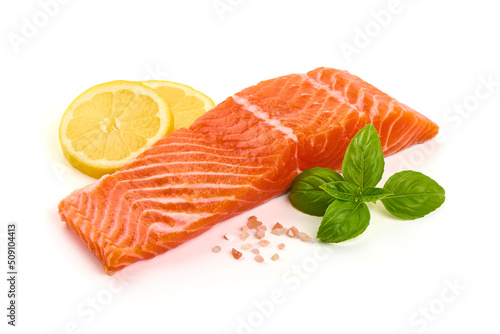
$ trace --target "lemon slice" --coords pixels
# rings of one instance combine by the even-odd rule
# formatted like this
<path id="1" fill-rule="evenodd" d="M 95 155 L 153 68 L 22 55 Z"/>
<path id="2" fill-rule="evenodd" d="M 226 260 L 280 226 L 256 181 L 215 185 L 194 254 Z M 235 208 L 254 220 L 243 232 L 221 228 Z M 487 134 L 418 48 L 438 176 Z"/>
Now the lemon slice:
<path id="1" fill-rule="evenodd" d="M 184 127 L 188 128 L 196 119 L 207 111 L 215 107 L 214 102 L 209 97 L 187 85 L 169 81 L 154 80 L 152 81 L 142 81 L 142 83 L 156 90 L 160 96 L 162 96 L 168 104 L 174 116 L 174 130 Z"/>
<path id="2" fill-rule="evenodd" d="M 59 138 L 63 152 L 70 164 L 87 175 L 97 178 L 113 172 L 141 153 L 159 139 L 173 130 L 173 117 L 168 105 L 162 97 L 153 89 L 140 83 L 120 80 L 105 83 L 92 87 L 77 97 L 66 110 L 61 120 L 59 131 Z"/>

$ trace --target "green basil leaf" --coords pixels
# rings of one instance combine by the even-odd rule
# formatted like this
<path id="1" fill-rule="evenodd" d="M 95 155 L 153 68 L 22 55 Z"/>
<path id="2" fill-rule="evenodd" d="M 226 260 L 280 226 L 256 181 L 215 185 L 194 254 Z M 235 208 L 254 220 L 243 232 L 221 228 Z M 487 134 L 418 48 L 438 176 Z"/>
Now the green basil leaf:
<path id="1" fill-rule="evenodd" d="M 355 135 L 351 141 L 347 149 L 343 160 L 342 173 L 346 181 L 359 186 L 362 190 L 366 187 L 370 186 L 375 187 L 382 177 L 385 163 L 383 153 L 379 136 L 375 128 L 372 124 L 368 124 Z"/>
<path id="2" fill-rule="evenodd" d="M 440 207 L 445 200 L 445 191 L 438 183 L 429 177 L 419 172 L 413 171 L 402 171 L 391 176 L 387 181 L 383 188 L 393 192 L 393 195 L 387 196 L 381 200 L 386 209 L 393 215 L 400 218 L 409 220 L 423 217 L 433 211 Z"/>
<path id="3" fill-rule="evenodd" d="M 318 167 L 316 168 L 307 169 L 297 176 L 292 183 L 289 198 L 292 205 L 298 210 L 310 215 L 319 216 L 323 216 L 327 208 L 335 199 L 320 188 L 320 186 L 327 183 L 344 180 L 340 174 L 331 169 Z"/>
<path id="4" fill-rule="evenodd" d="M 362 192 L 361 197 L 361 201 L 364 202 L 376 202 L 376 201 L 391 195 L 393 195 L 393 193 L 389 190 L 383 188 L 369 187 L 365 187 Z"/>
<path id="5" fill-rule="evenodd" d="M 322 185 L 319 187 L 327 193 L 336 199 L 347 201 L 355 202 L 360 200 L 360 191 L 358 187 L 350 183 L 341 181 L 336 181 L 338 182 L 333 182 Z"/>
<path id="6" fill-rule="evenodd" d="M 317 238 L 325 242 L 336 243 L 353 238 L 361 234 L 368 226 L 370 218 L 370 214 L 367 205 L 361 202 L 351 202 L 339 200 L 335 200 L 328 207 L 322 221 L 317 234 Z"/>

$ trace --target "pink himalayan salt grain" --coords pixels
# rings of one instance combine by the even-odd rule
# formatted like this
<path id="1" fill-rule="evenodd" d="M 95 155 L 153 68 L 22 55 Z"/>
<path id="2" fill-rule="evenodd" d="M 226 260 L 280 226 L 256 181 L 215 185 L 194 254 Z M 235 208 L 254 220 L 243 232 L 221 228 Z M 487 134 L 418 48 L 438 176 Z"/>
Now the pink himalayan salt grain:
<path id="1" fill-rule="evenodd" d="M 240 236 L 240 238 L 243 242 L 244 241 L 248 238 L 249 234 L 248 232 L 244 231 L 243 231 Z"/>
<path id="2" fill-rule="evenodd" d="M 221 247 L 220 246 L 216 246 L 212 248 L 212 252 L 215 253 L 219 253 L 221 251 Z"/>
<path id="3" fill-rule="evenodd" d="M 257 255 L 261 253 L 260 252 L 258 249 L 252 249 L 252 253 Z"/>
<path id="4" fill-rule="evenodd" d="M 273 228 L 271 232 L 271 233 L 275 235 L 280 236 L 283 234 L 283 228 Z"/>
<path id="5" fill-rule="evenodd" d="M 260 255 L 256 255 L 258 256 L 255 256 L 254 260 L 259 263 L 263 263 L 264 262 L 264 258 Z"/>
<path id="6" fill-rule="evenodd" d="M 233 237 L 231 234 L 228 233 L 227 232 L 224 236 L 225 239 L 229 241 L 230 241 L 234 238 Z"/>
<path id="7" fill-rule="evenodd" d="M 264 240 L 260 240 L 259 243 L 262 247 L 266 247 L 270 245 L 271 244 L 270 241 L 266 240 L 262 239 Z"/>
<path id="8" fill-rule="evenodd" d="M 233 248 L 231 251 L 231 253 L 236 260 L 240 259 L 242 255 L 242 253 Z"/>
<path id="9" fill-rule="evenodd" d="M 272 227 L 272 229 L 271 233 L 278 236 L 283 234 L 283 229 L 284 229 L 282 225 L 278 222 Z"/>
<path id="10" fill-rule="evenodd" d="M 299 233 L 298 229 L 294 226 L 292 226 L 289 230 L 288 228 L 287 235 L 291 238 L 295 238 L 298 234 Z"/>
<path id="11" fill-rule="evenodd" d="M 275 261 L 279 259 L 279 256 L 276 252 L 271 258 L 271 260 Z"/>
<path id="12" fill-rule="evenodd" d="M 256 217 L 257 216 L 252 216 L 248 218 L 247 227 L 250 229 L 254 229 L 258 227 L 260 225 L 262 225 L 262 222 L 258 221 Z"/>
<path id="13" fill-rule="evenodd" d="M 272 230 L 279 228 L 283 229 L 281 228 L 283 228 L 283 224 L 282 226 L 278 221 L 272 228 Z"/>
<path id="14" fill-rule="evenodd" d="M 267 231 L 265 230 L 267 230 L 267 226 L 266 226 L 262 224 L 262 225 L 257 226 L 257 230 Z"/>
<path id="15" fill-rule="evenodd" d="M 285 244 L 284 243 L 280 243 L 277 247 L 279 250 L 283 250 L 285 248 Z"/>
<path id="16" fill-rule="evenodd" d="M 248 226 L 242 226 L 241 229 L 243 232 L 247 232 L 249 230 Z"/>
<path id="17" fill-rule="evenodd" d="M 308 242 L 312 240 L 312 239 L 309 235 L 304 232 L 299 232 L 298 235 L 299 239 L 304 242 Z"/>
<path id="18" fill-rule="evenodd" d="M 251 243 L 247 243 L 243 245 L 240 247 L 244 250 L 248 250 L 251 249 L 253 245 Z"/>
<path id="19" fill-rule="evenodd" d="M 256 235 L 255 233 L 256 238 L 260 239 L 264 238 L 265 234 L 265 231 L 261 230 L 257 230 Z"/>

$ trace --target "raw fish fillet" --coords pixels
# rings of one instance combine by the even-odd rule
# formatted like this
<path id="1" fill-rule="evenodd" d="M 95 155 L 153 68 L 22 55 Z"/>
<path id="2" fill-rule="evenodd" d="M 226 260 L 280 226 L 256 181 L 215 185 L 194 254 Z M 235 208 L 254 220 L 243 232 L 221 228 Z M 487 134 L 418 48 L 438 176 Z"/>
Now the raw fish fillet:
<path id="1" fill-rule="evenodd" d="M 120 170 L 72 193 L 58 204 L 60 217 L 81 239 L 102 263 L 105 271 L 111 274 L 139 260 L 148 259 L 165 252 L 206 231 L 217 223 L 257 206 L 287 191 L 294 178 L 303 170 L 314 167 L 326 167 L 339 170 L 348 144 L 357 131 L 368 123 L 373 123 L 379 133 L 385 156 L 430 139 L 438 133 L 438 126 L 424 116 L 357 77 L 347 72 L 330 68 L 319 68 L 304 74 L 292 74 L 261 82 L 230 97 L 202 116 L 188 129 L 182 128 L 164 137 Z"/>

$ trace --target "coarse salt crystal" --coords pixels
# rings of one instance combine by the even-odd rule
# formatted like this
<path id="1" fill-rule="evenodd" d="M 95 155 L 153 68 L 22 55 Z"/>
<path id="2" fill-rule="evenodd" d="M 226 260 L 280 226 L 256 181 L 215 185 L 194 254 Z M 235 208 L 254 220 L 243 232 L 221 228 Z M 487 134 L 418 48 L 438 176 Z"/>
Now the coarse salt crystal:
<path id="1" fill-rule="evenodd" d="M 260 252 L 259 249 L 254 248 L 253 250 L 252 248 L 252 253 L 257 255 L 261 253 Z"/>
<path id="2" fill-rule="evenodd" d="M 248 218 L 247 227 L 250 229 L 254 229 L 258 227 L 260 225 L 262 225 L 262 222 L 258 221 L 256 217 L 257 216 L 252 216 Z"/>
<path id="3" fill-rule="evenodd" d="M 279 236 L 283 234 L 283 228 L 273 228 L 271 232 L 273 234 Z"/>
<path id="4" fill-rule="evenodd" d="M 256 235 L 255 233 L 256 238 L 260 239 L 264 238 L 265 234 L 265 231 L 261 230 L 257 230 Z"/>
<path id="5" fill-rule="evenodd" d="M 280 243 L 277 247 L 279 250 L 283 250 L 285 248 L 285 244 L 284 243 Z"/>
<path id="6" fill-rule="evenodd" d="M 251 249 L 253 245 L 251 243 L 247 243 L 243 245 L 240 247 L 244 250 L 248 250 Z"/>
<path id="7" fill-rule="evenodd" d="M 279 236 L 283 234 L 284 229 L 283 225 L 281 225 L 278 221 L 272 228 L 272 229 L 271 233 L 275 235 Z"/>
<path id="8" fill-rule="evenodd" d="M 242 255 L 242 253 L 233 248 L 231 251 L 231 253 L 236 260 L 240 259 Z"/>
<path id="9" fill-rule="evenodd" d="M 241 233 L 240 239 L 243 241 L 244 241 L 248 238 L 249 234 L 248 232 L 244 231 Z"/>
<path id="10" fill-rule="evenodd" d="M 279 255 L 276 253 L 270 258 L 274 261 L 275 261 L 279 259 Z"/>
<path id="11" fill-rule="evenodd" d="M 215 253 L 217 253 L 221 251 L 221 247 L 219 246 L 215 246 L 212 248 L 212 252 Z"/>
<path id="12" fill-rule="evenodd" d="M 287 235 L 291 238 L 295 238 L 298 234 L 299 233 L 298 229 L 294 226 L 292 226 L 289 230 L 288 228 Z"/>
<path id="13" fill-rule="evenodd" d="M 266 247 L 270 245 L 271 244 L 270 241 L 263 239 L 264 240 L 260 240 L 259 243 L 262 247 Z"/>
<path id="14" fill-rule="evenodd" d="M 233 237 L 231 234 L 228 233 L 227 232 L 224 236 L 225 239 L 229 241 L 230 241 L 234 238 Z"/>
<path id="15" fill-rule="evenodd" d="M 312 239 L 307 233 L 303 232 L 299 232 L 298 235 L 299 239 L 304 242 L 308 242 L 312 240 Z"/>
<path id="16" fill-rule="evenodd" d="M 258 256 L 255 256 L 254 260 L 259 263 L 263 263 L 264 262 L 264 258 L 260 255 L 256 255 Z"/>
<path id="17" fill-rule="evenodd" d="M 272 228 L 273 230 L 276 229 L 280 228 L 281 229 L 283 228 L 283 224 L 282 226 L 278 221 Z"/>

